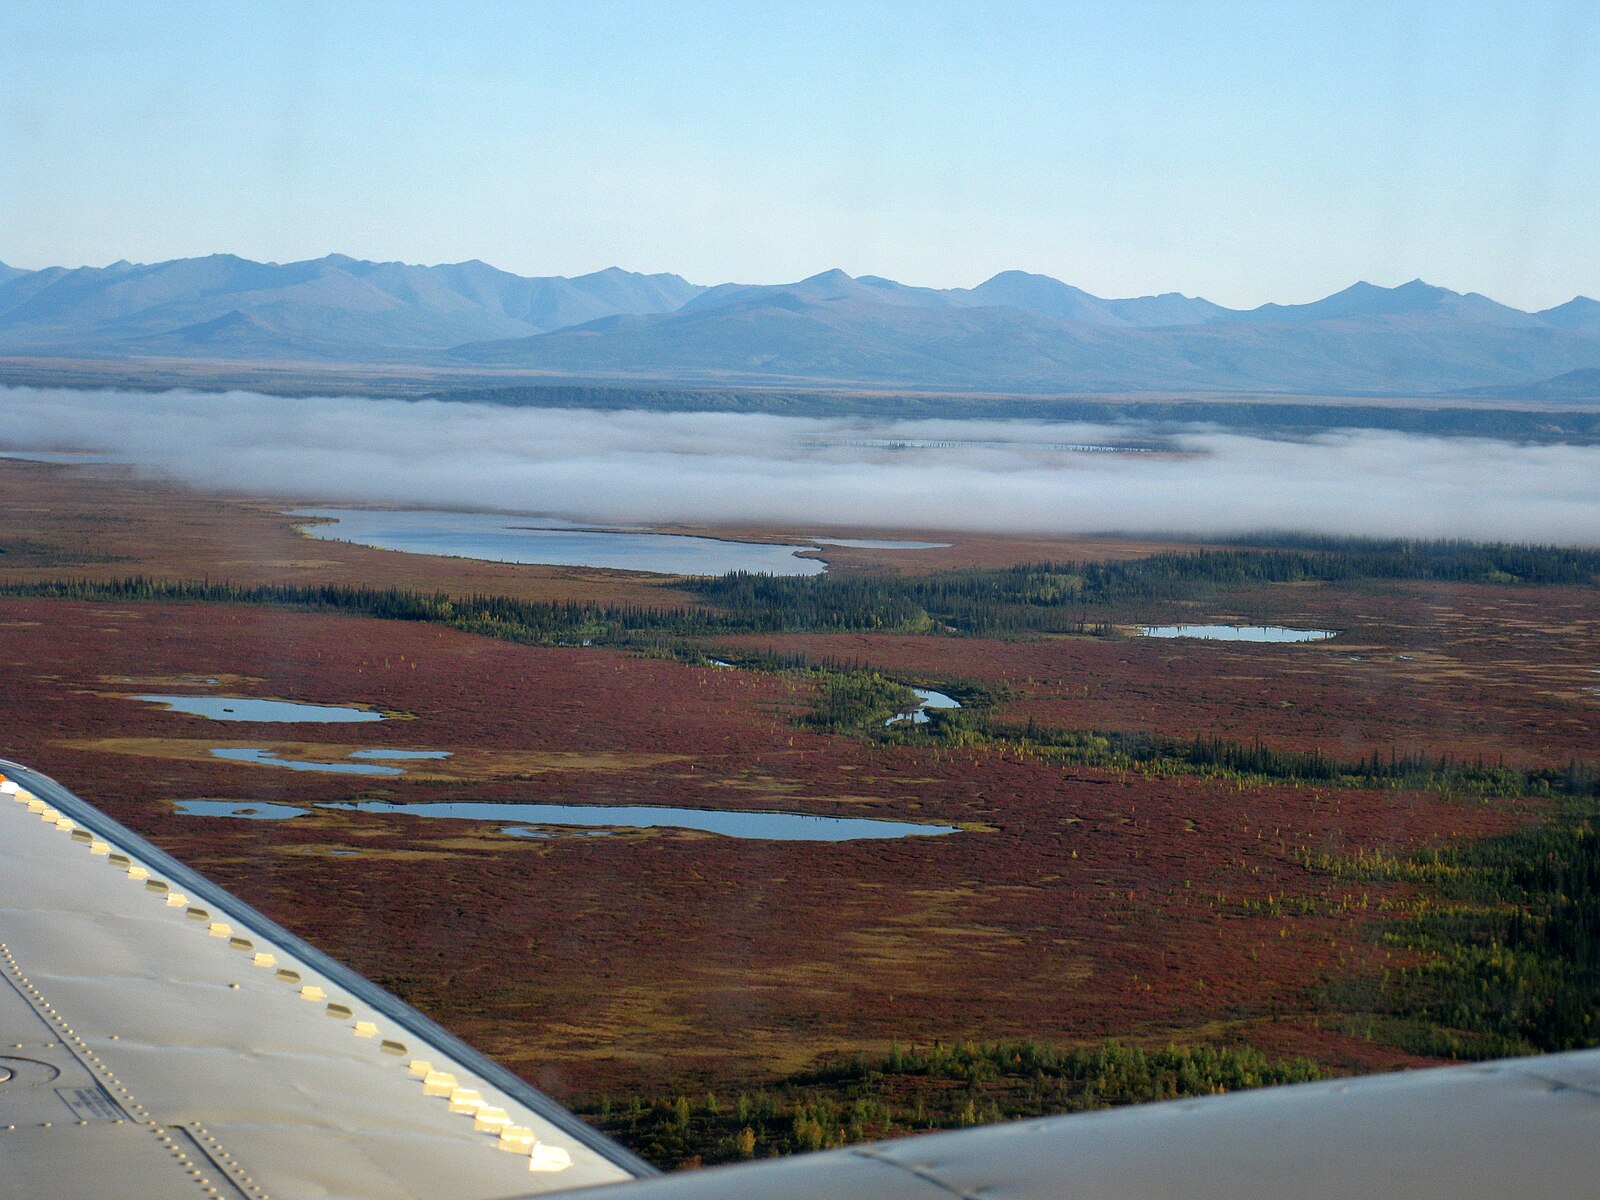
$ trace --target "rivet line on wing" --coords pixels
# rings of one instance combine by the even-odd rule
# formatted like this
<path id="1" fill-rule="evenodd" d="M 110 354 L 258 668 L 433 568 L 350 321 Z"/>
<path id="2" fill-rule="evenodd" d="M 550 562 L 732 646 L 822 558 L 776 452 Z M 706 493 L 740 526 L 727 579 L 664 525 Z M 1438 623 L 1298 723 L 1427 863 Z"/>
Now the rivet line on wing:
<path id="1" fill-rule="evenodd" d="M 197 1123 L 186 1126 L 188 1133 L 202 1143 L 215 1164 L 230 1175 L 235 1185 L 259 1200 L 268 1200 L 267 1194 L 204 1126 Z"/>
<path id="2" fill-rule="evenodd" d="M 120 1106 L 134 1118 L 148 1127 L 155 1127 L 152 1117 L 98 1055 L 93 1051 L 44 999 L 39 991 L 23 973 L 8 944 L 0 943 L 0 961 L 16 982 L 18 990 L 47 1025 L 57 1031 L 59 1036 L 86 1066 L 101 1077 Z"/>
<path id="3" fill-rule="evenodd" d="M 165 1127 L 152 1116 L 102 1058 L 73 1029 L 23 971 L 8 943 L 0 943 L 0 961 L 23 997 L 81 1063 L 98 1076 L 121 1109 L 152 1133 L 204 1195 L 222 1196 L 218 1183 L 184 1154 Z M 0 795 L 10 795 L 59 829 L 73 835 L 73 843 L 86 845 L 93 856 L 111 855 L 110 844 L 91 835 L 85 840 L 75 823 L 44 804 L 13 781 L 0 774 Z M 270 1200 L 207 1133 L 207 1139 L 229 1166 L 218 1166 L 224 1173 L 240 1177 L 229 1181 L 235 1190 L 241 1187 L 256 1200 Z M 151 880 L 147 886 L 172 907 L 174 895 L 162 881 Z M 130 878 L 148 879 L 148 872 L 122 856 Z M 114 1123 L 123 1124 L 123 1118 L 116 1118 Z"/>
<path id="4" fill-rule="evenodd" d="M 161 1145 L 202 1192 L 209 1196 L 216 1197 L 222 1194 L 220 1187 L 182 1148 L 178 1141 L 172 1137 L 171 1130 L 178 1127 L 168 1127 L 155 1122 L 147 1122 L 146 1127 Z M 227 1180 L 231 1184 L 235 1181 Z"/>
<path id="5" fill-rule="evenodd" d="M 7 944 L 0 942 L 0 960 L 15 982 L 18 991 L 50 1028 L 56 1031 L 61 1038 L 91 1070 L 102 1077 L 124 1109 L 141 1122 L 150 1123 L 151 1115 L 135 1098 L 105 1063 L 44 998 L 39 990 L 24 973 Z"/>

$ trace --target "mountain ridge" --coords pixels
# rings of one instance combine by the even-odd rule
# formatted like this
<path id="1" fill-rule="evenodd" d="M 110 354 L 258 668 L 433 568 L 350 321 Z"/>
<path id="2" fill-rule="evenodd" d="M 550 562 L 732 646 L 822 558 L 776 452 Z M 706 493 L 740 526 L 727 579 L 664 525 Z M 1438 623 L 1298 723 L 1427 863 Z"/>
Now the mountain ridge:
<path id="1" fill-rule="evenodd" d="M 1046 277 L 1007 272 L 971 290 L 911 289 L 872 277 L 857 280 L 836 269 L 787 285 L 727 285 L 709 290 L 674 312 L 595 322 L 537 336 L 454 347 L 446 357 L 459 364 L 589 377 L 705 384 L 868 384 L 873 386 L 1025 391 L 1236 390 L 1306 394 L 1430 393 L 1534 379 L 1600 362 L 1600 322 L 1588 323 L 1583 304 L 1550 322 L 1477 295 L 1457 293 L 1417 281 L 1389 290 L 1364 282 L 1312 304 L 1233 310 L 1182 295 L 1109 302 Z M 995 296 L 1015 304 L 984 304 Z"/>
<path id="2" fill-rule="evenodd" d="M 286 263 L 261 263 L 226 253 L 165 262 L 27 271 L 0 264 L 0 354 L 428 365 L 665 382 L 865 385 L 991 391 L 1249 390 L 1290 394 L 1392 394 L 1525 386 L 1600 365 L 1600 303 L 1586 296 L 1534 313 L 1414 280 L 1390 289 L 1363 280 L 1319 300 L 1238 310 L 1177 293 L 1107 300 L 1050 276 L 1004 270 L 972 288 L 926 288 L 833 268 L 789 283 L 701 286 L 672 273 L 647 275 L 612 266 L 582 276 L 521 277 L 478 260 L 426 266 L 363 260 L 340 254 Z"/>
<path id="3" fill-rule="evenodd" d="M 1460 395 L 1471 398 L 1556 403 L 1579 403 L 1600 402 L 1600 368 L 1579 368 L 1551 378 L 1519 384 L 1463 390 Z"/>
<path id="4" fill-rule="evenodd" d="M 82 348 L 113 352 L 167 339 L 178 331 L 238 311 L 276 330 L 287 345 L 384 354 L 442 350 L 465 341 L 522 336 L 579 323 L 619 311 L 665 311 L 678 306 L 701 289 L 674 275 L 643 275 L 612 268 L 573 278 L 516 276 L 478 261 L 425 267 L 354 259 L 338 254 L 287 263 L 259 263 L 227 253 L 151 264 L 116 263 L 104 268 L 50 268 L 0 277 L 0 350 L 11 353 Z"/>

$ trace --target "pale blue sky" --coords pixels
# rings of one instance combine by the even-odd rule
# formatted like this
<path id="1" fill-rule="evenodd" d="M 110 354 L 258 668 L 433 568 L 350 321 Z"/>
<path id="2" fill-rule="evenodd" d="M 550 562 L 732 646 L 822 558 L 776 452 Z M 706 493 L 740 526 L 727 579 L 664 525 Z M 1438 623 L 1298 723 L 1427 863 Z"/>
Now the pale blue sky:
<path id="1" fill-rule="evenodd" d="M 894 3 L 473 3 L 456 12 L 439 3 L 8 3 L 0 7 L 0 260 L 23 267 L 152 260 L 222 251 L 281 262 L 330 252 L 427 263 L 477 258 L 523 274 L 577 274 L 610 265 L 680 273 L 698 282 L 791 280 L 833 266 L 932 286 L 973 285 L 1004 268 L 1039 270 L 1106 296 L 1178 290 L 1234 305 L 1308 300 L 1363 278 L 1390 286 L 1414 277 L 1533 308 L 1600 291 L 1600 31 L 1593 3 Z"/>

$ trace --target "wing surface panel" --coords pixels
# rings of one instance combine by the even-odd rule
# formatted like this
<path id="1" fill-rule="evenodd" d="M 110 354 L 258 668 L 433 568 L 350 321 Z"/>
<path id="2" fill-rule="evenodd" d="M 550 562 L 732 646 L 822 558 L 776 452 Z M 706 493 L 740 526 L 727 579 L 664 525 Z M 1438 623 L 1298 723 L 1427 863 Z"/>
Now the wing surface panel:
<path id="1" fill-rule="evenodd" d="M 250 1197 L 505 1197 L 616 1182 L 652 1173 L 648 1167 L 394 998 L 330 960 L 50 781 L 15 764 L 0 766 L 0 1003 L 0 1152 L 6 1179 L 27 1178 L 29 1198 L 96 1195 L 88 1180 L 122 1181 L 103 1193 L 150 1197 L 239 1194 Z"/>

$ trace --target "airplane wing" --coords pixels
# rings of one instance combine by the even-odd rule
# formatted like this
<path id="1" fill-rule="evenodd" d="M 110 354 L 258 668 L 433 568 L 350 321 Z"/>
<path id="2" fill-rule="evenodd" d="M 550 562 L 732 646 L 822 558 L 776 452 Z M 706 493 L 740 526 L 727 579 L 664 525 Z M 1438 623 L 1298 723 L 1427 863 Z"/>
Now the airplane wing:
<path id="1" fill-rule="evenodd" d="M 333 961 L 39 773 L 0 760 L 0 1028 L 0 1196 L 29 1200 L 84 1200 L 88 1197 L 226 1197 L 236 1200 L 294 1197 L 509 1197 L 622 1181 L 654 1174 L 654 1170 L 391 995 Z"/>
<path id="2" fill-rule="evenodd" d="M 228 1197 L 234 1200 L 334 1197 L 480 1198 L 530 1196 L 610 1184 L 618 1200 L 794 1200 L 837 1197 L 864 1200 L 1219 1200 L 1272 1195 L 1308 1200 L 1600 1197 L 1600 1050 L 1320 1083 L 1001 1125 L 657 1178 L 651 1168 L 387 993 L 330 960 L 43 776 L 1 759 L 0 766 L 0 1142 L 0 1195 L 36 1200 L 85 1200 L 90 1197 Z"/>

